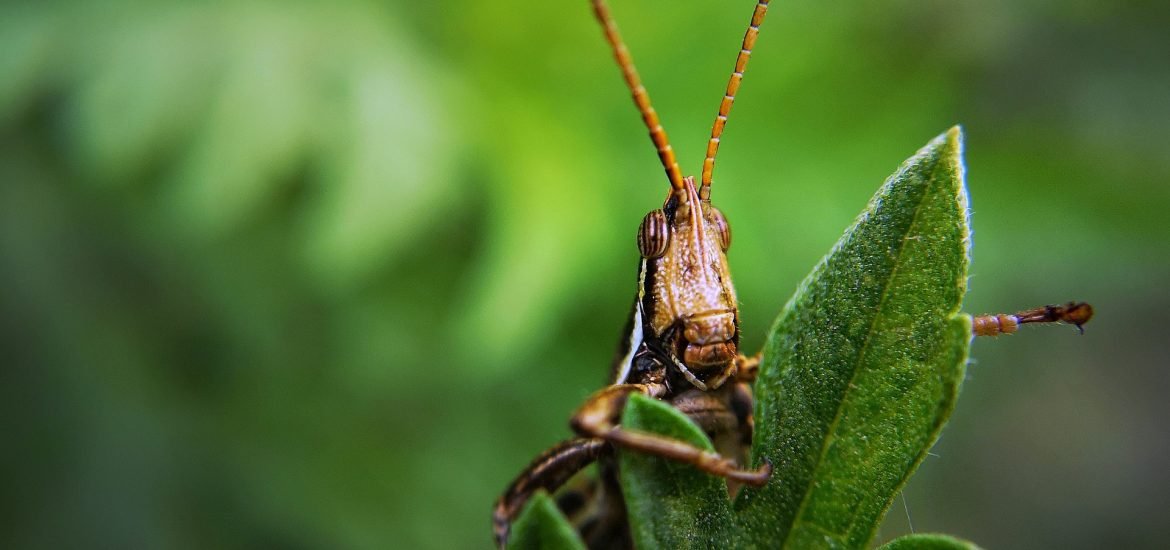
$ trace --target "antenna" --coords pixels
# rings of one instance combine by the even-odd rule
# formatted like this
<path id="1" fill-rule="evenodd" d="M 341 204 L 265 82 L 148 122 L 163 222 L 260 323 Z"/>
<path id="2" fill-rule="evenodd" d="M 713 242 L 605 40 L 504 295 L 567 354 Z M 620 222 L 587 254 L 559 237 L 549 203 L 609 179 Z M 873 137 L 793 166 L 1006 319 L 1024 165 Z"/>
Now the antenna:
<path id="1" fill-rule="evenodd" d="M 683 179 L 673 150 L 656 112 L 652 106 L 647 91 L 641 82 L 628 50 L 621 38 L 604 0 L 592 0 L 595 15 L 602 26 L 607 40 L 613 49 L 615 58 L 621 70 L 628 87 L 632 93 L 634 101 L 642 116 L 643 120 L 658 151 L 658 155 L 673 189 L 680 190 L 684 189 Z"/>
<path id="2" fill-rule="evenodd" d="M 720 104 L 717 116 L 714 123 L 702 170 L 701 185 L 699 196 L 701 200 L 709 200 L 715 157 L 718 151 L 721 136 L 753 48 L 766 12 L 769 0 L 759 0 L 754 9 L 750 24 L 745 34 L 740 51 L 737 56 L 735 67 L 727 86 L 725 94 Z"/>

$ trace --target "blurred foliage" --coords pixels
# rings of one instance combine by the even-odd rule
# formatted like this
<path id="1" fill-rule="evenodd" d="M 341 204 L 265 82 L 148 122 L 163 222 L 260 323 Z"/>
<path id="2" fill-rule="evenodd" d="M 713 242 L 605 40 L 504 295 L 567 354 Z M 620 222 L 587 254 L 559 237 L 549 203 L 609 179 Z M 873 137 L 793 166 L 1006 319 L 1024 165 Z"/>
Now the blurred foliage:
<path id="1" fill-rule="evenodd" d="M 450 548 L 487 546 L 492 499 L 539 449 L 566 435 L 565 418 L 602 381 L 634 287 L 636 222 L 665 194 L 664 178 L 585 2 L 202 2 L 4 2 L 0 10 L 0 340 L 6 358 L 0 381 L 0 416 L 5 436 L 2 546 L 15 548 L 136 547 Z M 757 349 L 774 314 L 890 170 L 928 137 L 954 122 L 965 124 L 975 244 L 968 312 L 1008 310 L 1070 299 L 1092 300 L 1099 314 L 1084 338 L 1057 329 L 975 343 L 973 364 L 952 425 L 903 498 L 915 528 L 955 533 L 989 547 L 1155 547 L 1168 536 L 1167 347 L 1170 209 L 1170 64 L 1170 6 L 1146 0 L 931 2 L 901 0 L 879 4 L 774 3 L 724 138 L 714 192 L 736 233 L 731 259 L 743 310 L 746 348 Z M 686 170 L 695 170 L 751 7 L 750 3 L 619 1 L 612 7 Z M 892 513 L 880 539 L 911 530 Z"/>

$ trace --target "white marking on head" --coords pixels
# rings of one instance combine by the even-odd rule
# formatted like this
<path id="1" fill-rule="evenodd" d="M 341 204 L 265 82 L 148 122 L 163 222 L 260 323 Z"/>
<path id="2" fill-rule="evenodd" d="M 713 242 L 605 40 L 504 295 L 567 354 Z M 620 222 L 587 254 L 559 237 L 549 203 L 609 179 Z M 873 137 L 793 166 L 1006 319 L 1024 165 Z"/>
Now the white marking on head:
<path id="1" fill-rule="evenodd" d="M 645 291 L 645 280 L 647 269 L 647 260 L 643 259 L 641 263 L 632 332 L 629 337 L 627 354 L 622 359 L 620 369 L 613 384 L 622 384 L 627 382 L 631 370 L 634 357 L 643 340 L 643 308 L 642 304 Z"/>

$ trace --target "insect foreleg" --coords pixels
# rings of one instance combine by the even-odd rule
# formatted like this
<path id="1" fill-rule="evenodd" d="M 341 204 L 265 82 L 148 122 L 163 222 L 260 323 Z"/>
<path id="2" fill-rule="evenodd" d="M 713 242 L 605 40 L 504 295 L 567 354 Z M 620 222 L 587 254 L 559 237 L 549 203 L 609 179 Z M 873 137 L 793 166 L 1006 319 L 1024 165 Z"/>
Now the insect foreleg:
<path id="1" fill-rule="evenodd" d="M 495 538 L 498 546 L 503 549 L 507 541 L 511 524 L 529 499 L 538 490 L 543 489 L 551 493 L 560 487 L 575 474 L 597 460 L 610 447 L 603 439 L 593 438 L 579 438 L 565 441 L 547 450 L 533 461 L 512 483 L 496 503 L 493 514 L 493 522 Z"/>
<path id="2" fill-rule="evenodd" d="M 754 383 L 758 375 L 762 351 L 750 357 L 740 354 L 736 359 L 736 380 L 740 382 L 750 383 Z"/>
<path id="3" fill-rule="evenodd" d="M 657 435 L 623 429 L 618 423 L 621 413 L 630 394 L 637 392 L 655 396 L 666 390 L 663 386 L 656 384 L 621 384 L 607 387 L 591 396 L 572 418 L 571 425 L 576 432 L 584 436 L 601 438 L 616 445 L 692 465 L 711 474 L 756 486 L 762 486 L 769 477 L 772 469 L 771 464 L 766 463 L 756 470 L 741 470 L 734 460 L 726 458 L 717 453 L 705 450 L 684 442 Z"/>

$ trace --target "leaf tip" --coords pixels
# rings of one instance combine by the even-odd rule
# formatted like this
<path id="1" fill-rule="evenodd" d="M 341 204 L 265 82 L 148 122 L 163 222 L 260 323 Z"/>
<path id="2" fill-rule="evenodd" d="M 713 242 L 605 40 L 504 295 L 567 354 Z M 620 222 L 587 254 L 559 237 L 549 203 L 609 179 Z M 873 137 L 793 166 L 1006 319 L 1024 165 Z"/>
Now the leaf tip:
<path id="1" fill-rule="evenodd" d="M 956 124 L 946 131 L 945 135 L 947 142 L 952 143 L 956 143 L 961 144 L 963 139 L 963 130 L 961 125 Z"/>
<path id="2" fill-rule="evenodd" d="M 959 178 L 961 184 L 964 178 L 963 152 L 964 146 L 964 133 L 961 125 L 954 125 L 942 134 L 935 138 L 927 147 L 937 150 L 941 158 L 946 159 L 953 167 Z"/>
<path id="3" fill-rule="evenodd" d="M 507 545 L 508 550 L 520 550 L 550 548 L 577 550 L 584 550 L 585 547 L 571 523 L 561 512 L 552 498 L 545 491 L 541 490 L 536 492 L 513 523 L 511 536 Z"/>

